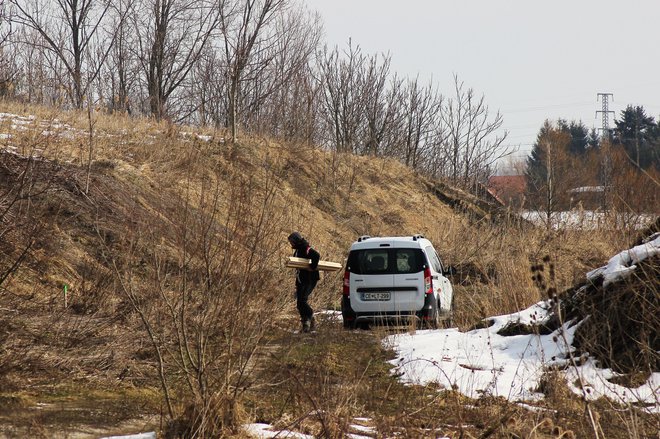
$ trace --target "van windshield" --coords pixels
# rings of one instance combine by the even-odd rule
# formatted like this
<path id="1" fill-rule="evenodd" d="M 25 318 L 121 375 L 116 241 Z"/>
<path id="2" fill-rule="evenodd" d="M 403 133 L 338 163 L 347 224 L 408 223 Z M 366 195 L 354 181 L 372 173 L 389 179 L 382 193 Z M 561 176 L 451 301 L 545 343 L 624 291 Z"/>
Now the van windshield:
<path id="1" fill-rule="evenodd" d="M 425 266 L 425 260 L 423 250 L 416 248 L 376 248 L 372 249 L 353 250 L 349 255 L 347 266 L 349 271 L 356 274 L 364 274 L 368 275 L 379 274 L 400 274 L 415 273 L 423 271 Z"/>

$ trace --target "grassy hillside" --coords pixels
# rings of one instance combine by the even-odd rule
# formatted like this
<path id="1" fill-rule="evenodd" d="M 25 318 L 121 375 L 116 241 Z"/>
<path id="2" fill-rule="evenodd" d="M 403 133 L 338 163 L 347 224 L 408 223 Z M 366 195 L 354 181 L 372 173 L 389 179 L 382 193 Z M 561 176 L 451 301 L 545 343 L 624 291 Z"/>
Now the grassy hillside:
<path id="1" fill-rule="evenodd" d="M 104 431 L 129 431 L 146 427 L 172 434 L 238 434 L 239 423 L 258 418 L 272 423 L 313 402 L 296 371 L 300 368 L 331 378 L 319 392 L 346 386 L 360 393 L 338 393 L 347 400 L 326 399 L 336 423 L 324 430 L 339 438 L 350 407 L 373 413 L 379 404 L 363 400 L 369 393 L 361 376 L 372 374 L 384 408 L 393 382 L 376 358 L 384 356 L 371 334 L 346 335 L 335 322 L 325 322 L 322 341 L 308 345 L 291 344 L 289 330 L 296 326 L 292 273 L 282 265 L 290 251 L 285 238 L 293 230 L 300 230 L 327 260 L 343 262 L 351 242 L 359 235 L 407 235 L 421 232 L 435 243 L 445 263 L 456 266 L 456 323 L 466 328 L 486 316 L 514 311 L 541 299 L 529 269 L 548 255 L 556 266 L 556 285 L 561 291 L 605 259 L 630 238 L 626 231 L 546 232 L 509 218 L 496 208 L 417 174 L 395 161 L 322 151 L 309 145 L 284 144 L 268 138 L 246 137 L 233 146 L 224 141 L 224 133 L 105 114 L 67 113 L 1 102 L 0 179 L 0 435 L 53 437 L 58 433 L 94 437 L 93 426 Z M 325 275 L 312 297 L 315 310 L 338 308 L 342 272 Z M 273 383 L 286 383 L 287 398 L 265 405 L 262 397 Z M 345 363 L 365 342 L 373 352 L 375 364 Z M 428 396 L 425 389 L 404 394 L 408 405 Z M 475 414 L 453 410 L 448 416 L 452 423 Z M 493 408 L 493 423 L 501 414 Z M 292 373 L 280 375 L 282 365 Z"/>

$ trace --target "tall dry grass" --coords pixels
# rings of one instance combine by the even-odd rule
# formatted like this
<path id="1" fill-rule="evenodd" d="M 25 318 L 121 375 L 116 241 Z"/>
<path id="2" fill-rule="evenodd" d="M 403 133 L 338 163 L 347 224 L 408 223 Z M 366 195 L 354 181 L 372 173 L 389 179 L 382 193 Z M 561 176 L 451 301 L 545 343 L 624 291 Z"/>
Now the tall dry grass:
<path id="1" fill-rule="evenodd" d="M 546 230 L 534 227 L 517 219 L 499 223 L 490 221 L 472 222 L 459 219 L 452 219 L 440 225 L 430 237 L 437 247 L 446 264 L 455 265 L 457 273 L 452 279 L 455 289 L 455 321 L 461 325 L 470 325 L 480 318 L 518 311 L 544 299 L 534 285 L 530 268 L 549 256 L 556 269 L 556 281 L 559 289 L 564 290 L 583 280 L 588 271 L 603 264 L 616 249 L 626 241 L 628 234 L 621 231 L 604 229 L 588 230 Z"/>
<path id="2" fill-rule="evenodd" d="M 289 251 L 285 236 L 298 229 L 326 259 L 343 263 L 351 243 L 358 235 L 409 235 L 420 232 L 433 241 L 445 264 L 455 265 L 455 322 L 464 327 L 487 316 L 517 311 L 543 298 L 532 282 L 530 268 L 548 255 L 556 268 L 558 288 L 567 288 L 590 269 L 602 264 L 628 238 L 622 230 L 545 231 L 517 221 L 501 222 L 467 216 L 451 208 L 428 189 L 432 183 L 393 160 L 326 152 L 303 145 L 286 145 L 257 137 L 247 138 L 235 145 L 225 144 L 219 131 L 208 141 L 190 134 L 194 129 L 142 119 L 92 114 L 93 124 L 81 113 L 49 113 L 47 109 L 26 109 L 37 117 L 27 131 L 14 130 L 11 142 L 21 142 L 24 153 L 39 147 L 53 168 L 64 172 L 54 185 L 58 197 L 40 205 L 45 215 L 53 205 L 48 250 L 31 255 L 47 273 L 20 271 L 22 284 L 40 285 L 45 303 L 60 307 L 60 284 L 67 281 L 75 297 L 65 316 L 76 315 L 57 330 L 61 344 L 111 340 L 116 356 L 99 359 L 111 372 L 122 359 L 146 365 L 133 383 L 159 383 L 170 434 L 203 437 L 233 433 L 249 414 L 244 404 L 259 375 L 256 359 L 268 350 L 275 330 L 294 318 L 293 273 L 282 264 Z M 330 438 L 344 434 L 351 412 L 363 409 L 371 387 L 370 374 L 375 364 L 361 364 L 350 383 L 335 375 L 346 364 L 329 355 L 302 378 L 285 375 L 291 394 L 316 422 L 313 432 L 324 431 Z M 325 274 L 311 298 L 316 310 L 339 307 L 342 272 Z M 418 401 L 439 403 L 427 388 Z M 89 190 L 83 185 L 92 147 Z M 290 367 L 286 358 L 275 358 L 275 366 Z M 338 340 L 338 331 L 328 332 L 328 343 Z M 126 341 L 132 332 L 140 345 Z M 75 358 L 66 358 L 66 364 L 76 368 Z M 368 343 L 375 343 L 381 333 L 376 331 Z M 93 126 L 92 146 L 86 130 Z M 389 429 L 402 419 L 394 417 Z M 10 105 L 5 112 L 20 111 Z M 98 364 L 89 361 L 84 370 Z M 382 390 L 387 398 L 389 382 Z"/>

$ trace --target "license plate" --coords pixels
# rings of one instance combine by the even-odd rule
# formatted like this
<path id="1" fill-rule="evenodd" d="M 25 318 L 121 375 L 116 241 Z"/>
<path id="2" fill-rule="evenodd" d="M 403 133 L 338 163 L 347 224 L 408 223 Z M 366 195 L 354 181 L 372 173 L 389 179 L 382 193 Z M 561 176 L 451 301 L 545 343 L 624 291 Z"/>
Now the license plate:
<path id="1" fill-rule="evenodd" d="M 366 293 L 362 293 L 362 299 L 365 301 L 385 301 L 390 300 L 390 292 L 368 292 Z"/>

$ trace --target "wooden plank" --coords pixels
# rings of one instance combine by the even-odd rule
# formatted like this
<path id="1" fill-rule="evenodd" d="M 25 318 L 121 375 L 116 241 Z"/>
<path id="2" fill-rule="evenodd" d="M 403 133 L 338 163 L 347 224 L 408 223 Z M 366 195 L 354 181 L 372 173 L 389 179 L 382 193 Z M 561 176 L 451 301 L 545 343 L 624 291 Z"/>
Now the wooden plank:
<path id="1" fill-rule="evenodd" d="M 286 267 L 295 268 L 301 269 L 308 268 L 311 261 L 310 259 L 293 257 L 289 257 L 285 264 Z M 318 270 L 325 271 L 337 271 L 342 268 L 342 264 L 339 263 L 321 260 L 318 265 Z"/>

